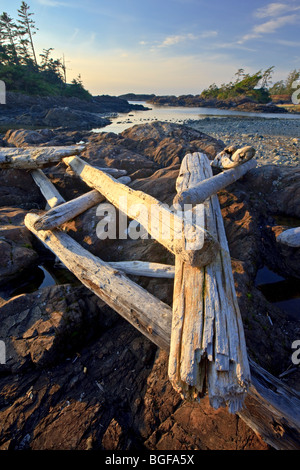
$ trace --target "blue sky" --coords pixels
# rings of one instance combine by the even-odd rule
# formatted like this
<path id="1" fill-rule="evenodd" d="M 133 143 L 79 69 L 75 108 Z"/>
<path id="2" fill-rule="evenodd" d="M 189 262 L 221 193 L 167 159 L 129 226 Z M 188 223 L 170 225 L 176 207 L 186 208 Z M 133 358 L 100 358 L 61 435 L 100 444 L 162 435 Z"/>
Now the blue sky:
<path id="1" fill-rule="evenodd" d="M 183 0 L 27 0 L 39 30 L 34 38 L 38 54 L 45 48 L 54 47 L 53 58 L 65 55 L 69 81 L 80 73 L 85 86 L 91 93 L 117 95 L 128 92 L 164 94 L 197 94 L 214 82 L 219 85 L 233 79 L 236 71 L 243 67 L 248 74 L 275 65 L 274 81 L 286 78 L 289 71 L 300 68 L 300 0 L 273 2 L 253 0 L 249 2 L 238 0 L 219 1 Z M 0 12 L 5 11 L 15 18 L 21 1 L 1 0 Z"/>

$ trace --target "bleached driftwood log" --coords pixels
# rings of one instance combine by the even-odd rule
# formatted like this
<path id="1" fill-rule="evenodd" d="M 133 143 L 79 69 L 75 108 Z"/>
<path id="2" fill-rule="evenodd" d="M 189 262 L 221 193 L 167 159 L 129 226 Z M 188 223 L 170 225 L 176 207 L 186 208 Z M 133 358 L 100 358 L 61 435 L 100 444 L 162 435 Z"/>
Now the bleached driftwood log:
<path id="1" fill-rule="evenodd" d="M 100 167 L 93 165 L 93 167 L 99 169 L 99 170 L 111 175 L 111 176 L 120 178 L 118 177 L 126 176 L 127 174 L 127 170 L 114 168 L 108 167 Z"/>
<path id="2" fill-rule="evenodd" d="M 300 227 L 296 227 L 296 228 L 289 229 L 284 231 L 280 234 L 277 236 L 276 241 L 283 244 L 296 248 L 300 247 Z"/>
<path id="3" fill-rule="evenodd" d="M 151 277 L 160 278 L 174 278 L 175 272 L 175 266 L 158 263 L 141 261 L 122 261 L 120 262 L 108 262 L 109 265 L 114 268 L 123 271 L 124 273 L 139 276 Z"/>
<path id="4" fill-rule="evenodd" d="M 171 308 L 132 281 L 119 271 L 112 267 L 83 248 L 65 232 L 57 230 L 51 231 L 39 231 L 35 230 L 34 225 L 39 215 L 32 213 L 28 213 L 25 218 L 24 222 L 27 228 L 39 238 L 84 285 L 97 295 L 103 300 L 112 308 L 132 324 L 136 328 L 159 347 L 164 349 L 168 348 L 168 336 L 171 326 Z"/>
<path id="5" fill-rule="evenodd" d="M 223 169 L 229 169 L 245 163 L 254 157 L 255 153 L 255 149 L 251 146 L 247 146 L 239 149 L 233 146 L 227 146 L 223 151 L 219 153 L 211 163 L 212 167 Z"/>
<path id="6" fill-rule="evenodd" d="M 40 217 L 38 219 L 35 224 L 35 229 L 40 230 L 50 230 L 61 225 L 74 218 L 88 209 L 104 201 L 105 197 L 96 190 L 92 190 L 87 193 L 62 204 L 48 211 Z M 125 176 L 118 179 L 118 181 L 123 184 L 129 184 L 132 178 Z"/>
<path id="7" fill-rule="evenodd" d="M 211 263 L 201 268 L 194 267 L 175 256 L 175 274 L 171 341 L 169 361 L 169 377 L 173 387 L 187 399 L 198 399 L 208 391 L 210 403 L 215 408 L 228 405 L 229 411 L 235 413 L 241 409 L 250 384 L 250 373 L 243 328 L 236 296 L 231 266 L 231 262 L 218 198 L 215 194 L 203 204 L 205 227 L 219 242 L 221 249 Z M 199 153 L 187 154 L 182 162 L 176 188 L 179 196 L 182 192 L 192 190 L 195 184 L 212 176 L 211 166 L 206 155 Z"/>
<path id="8" fill-rule="evenodd" d="M 86 184 L 98 190 L 110 202 L 129 217 L 138 221 L 151 236 L 173 253 L 176 254 L 186 261 L 193 265 L 201 266 L 207 264 L 215 257 L 218 250 L 218 242 L 200 225 L 181 217 L 174 213 L 163 204 L 153 197 L 141 191 L 136 191 L 120 183 L 111 176 L 93 167 L 77 157 L 70 157 L 63 160 Z"/>
<path id="9" fill-rule="evenodd" d="M 61 161 L 63 157 L 80 154 L 85 148 L 84 146 L 74 145 L 75 146 L 55 147 L 40 147 L 12 148 L 4 148 L 0 150 L 0 168 L 26 169 L 31 170 L 36 169 L 55 164 Z"/>
<path id="10" fill-rule="evenodd" d="M 208 178 L 192 187 L 183 191 L 174 198 L 174 205 L 178 204 L 183 207 L 185 203 L 195 205 L 203 203 L 207 199 L 218 192 L 239 179 L 243 176 L 250 170 L 256 167 L 256 161 L 252 159 L 236 167 L 225 171 L 214 176 L 212 175 Z"/>
<path id="11" fill-rule="evenodd" d="M 300 400 L 299 393 L 291 388 L 257 364 L 253 360 L 249 359 L 251 374 L 252 384 L 246 397 L 244 407 L 238 414 L 241 419 L 252 429 L 261 435 L 265 442 L 273 447 L 277 450 L 300 450 Z"/>
<path id="12" fill-rule="evenodd" d="M 47 177 L 41 169 L 31 171 L 31 175 L 35 182 L 39 187 L 41 192 L 47 201 L 47 203 L 50 208 L 54 208 L 59 205 L 65 203 L 64 199 L 52 183 Z"/>

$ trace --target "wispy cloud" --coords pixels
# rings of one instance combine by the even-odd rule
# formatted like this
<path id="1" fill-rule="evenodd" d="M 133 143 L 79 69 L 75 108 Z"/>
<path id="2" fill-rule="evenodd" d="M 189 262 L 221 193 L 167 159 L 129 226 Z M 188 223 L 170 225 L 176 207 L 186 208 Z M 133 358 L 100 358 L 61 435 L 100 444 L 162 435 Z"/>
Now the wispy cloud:
<path id="1" fill-rule="evenodd" d="M 161 41 L 156 41 L 155 43 L 151 43 L 143 40 L 138 43 L 141 45 L 147 45 L 151 44 L 151 50 L 154 51 L 160 49 L 171 47 L 177 45 L 186 43 L 197 40 L 216 37 L 218 34 L 218 32 L 214 30 L 208 30 L 202 32 L 198 34 L 188 33 L 183 34 L 171 35 L 166 37 Z"/>
<path id="2" fill-rule="evenodd" d="M 258 18 L 266 18 L 276 16 L 287 13 L 300 10 L 300 6 L 290 5 L 292 4 L 280 3 L 271 3 L 267 5 L 256 10 L 256 11 L 254 15 Z"/>
<path id="3" fill-rule="evenodd" d="M 254 17 L 262 19 L 265 18 L 270 18 L 268 20 L 260 24 L 256 24 L 249 33 L 245 34 L 237 43 L 242 44 L 252 39 L 259 38 L 266 34 L 270 34 L 275 32 L 279 29 L 285 26 L 295 24 L 300 21 L 300 6 L 293 5 L 284 3 L 270 3 L 264 7 L 257 9 L 254 13 Z"/>
<path id="4" fill-rule="evenodd" d="M 163 42 L 158 45 L 157 47 L 166 47 L 171 46 L 184 42 L 188 40 L 196 40 L 198 37 L 195 35 L 191 33 L 187 34 L 181 35 L 172 35 L 165 38 Z"/>

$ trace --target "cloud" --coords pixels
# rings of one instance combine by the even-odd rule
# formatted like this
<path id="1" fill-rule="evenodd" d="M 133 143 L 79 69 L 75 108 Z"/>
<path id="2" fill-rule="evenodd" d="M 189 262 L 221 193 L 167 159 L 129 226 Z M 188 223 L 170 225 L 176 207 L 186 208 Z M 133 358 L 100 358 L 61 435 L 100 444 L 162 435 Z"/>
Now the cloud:
<path id="1" fill-rule="evenodd" d="M 167 37 L 160 43 L 153 47 L 153 49 L 158 48 L 163 48 L 172 46 L 189 41 L 194 41 L 200 39 L 210 38 L 218 36 L 218 32 L 214 30 L 208 30 L 196 35 L 192 33 L 183 34 L 177 35 L 171 35 Z M 140 44 L 148 44 L 144 41 L 141 41 Z"/>
<path id="2" fill-rule="evenodd" d="M 254 15 L 258 18 L 266 18 L 280 15 L 295 11 L 300 10 L 300 6 L 290 5 L 292 4 L 280 3 L 271 3 L 263 7 L 259 8 L 255 13 Z"/>
<path id="3" fill-rule="evenodd" d="M 283 26 L 297 22 L 299 18 L 299 16 L 295 14 L 291 15 L 289 15 L 276 18 L 268 21 L 259 25 L 256 25 L 253 29 L 254 34 L 261 34 L 272 33 Z"/>
<path id="4" fill-rule="evenodd" d="M 255 25 L 250 32 L 244 35 L 236 44 L 242 44 L 249 40 L 259 38 L 266 34 L 270 34 L 275 32 L 284 26 L 293 24 L 297 23 L 300 19 L 300 14 L 296 11 L 300 11 L 300 7 L 293 5 L 281 3 L 271 3 L 266 6 L 257 10 L 254 14 L 257 18 L 271 18 L 266 21 L 260 24 Z M 282 13 L 289 13 L 293 12 L 295 13 L 282 15 Z"/>

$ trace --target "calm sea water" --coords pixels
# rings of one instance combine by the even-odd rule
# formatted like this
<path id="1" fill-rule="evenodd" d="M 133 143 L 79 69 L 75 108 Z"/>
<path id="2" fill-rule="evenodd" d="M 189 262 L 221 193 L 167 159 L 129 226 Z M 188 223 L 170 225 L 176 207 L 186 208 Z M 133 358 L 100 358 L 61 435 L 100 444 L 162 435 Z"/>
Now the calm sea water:
<path id="1" fill-rule="evenodd" d="M 274 118 L 287 119 L 300 119 L 300 115 L 295 115 L 288 113 L 284 114 L 239 112 L 238 111 L 199 107 L 160 107 L 144 102 L 131 101 L 130 104 L 141 104 L 152 109 L 145 111 L 132 111 L 128 113 L 121 113 L 116 117 L 111 119 L 112 123 L 104 128 L 94 129 L 95 132 L 110 132 L 119 133 L 132 126 L 137 124 L 141 124 L 149 122 L 158 121 L 180 123 L 190 119 L 203 119 L 207 117 L 216 117 L 221 118 L 238 116 L 249 117 L 256 117 L 274 119 Z"/>

